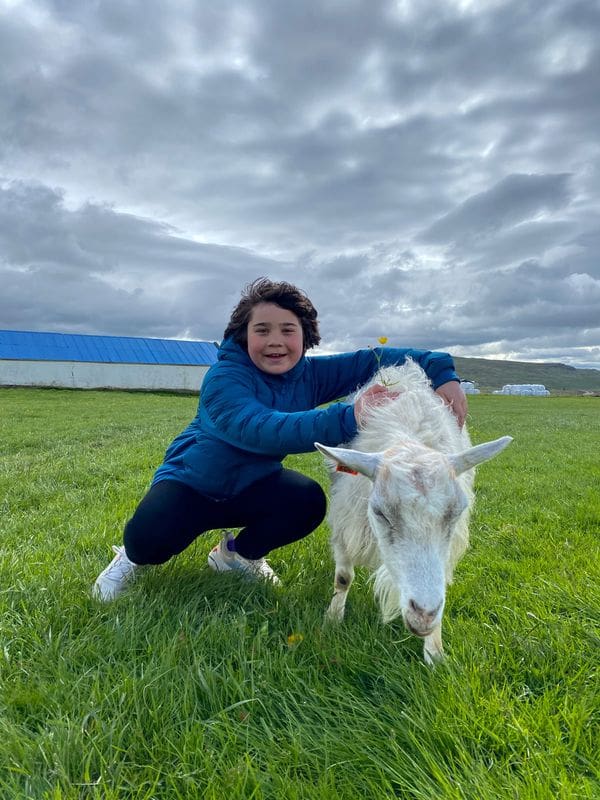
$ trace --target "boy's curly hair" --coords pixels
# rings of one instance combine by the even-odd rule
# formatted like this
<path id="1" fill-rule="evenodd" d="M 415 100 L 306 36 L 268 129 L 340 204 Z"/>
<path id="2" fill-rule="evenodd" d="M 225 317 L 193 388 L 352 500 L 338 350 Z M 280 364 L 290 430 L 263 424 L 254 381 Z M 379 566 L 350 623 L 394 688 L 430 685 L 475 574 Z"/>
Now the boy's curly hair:
<path id="1" fill-rule="evenodd" d="M 287 282 L 274 282 L 264 276 L 255 280 L 246 286 L 239 302 L 233 311 L 223 337 L 225 339 L 231 337 L 247 350 L 247 326 L 251 316 L 253 308 L 260 303 L 272 303 L 295 314 L 301 323 L 303 334 L 303 343 L 305 351 L 317 345 L 321 340 L 317 318 L 317 312 L 312 303 L 305 293 L 294 285 Z"/>

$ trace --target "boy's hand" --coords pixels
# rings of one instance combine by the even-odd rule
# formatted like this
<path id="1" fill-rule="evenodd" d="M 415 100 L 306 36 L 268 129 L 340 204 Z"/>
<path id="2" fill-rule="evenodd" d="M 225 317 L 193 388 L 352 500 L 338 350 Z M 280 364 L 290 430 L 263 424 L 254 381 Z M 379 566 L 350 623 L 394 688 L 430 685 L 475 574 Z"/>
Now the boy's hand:
<path id="1" fill-rule="evenodd" d="M 445 404 L 449 406 L 455 415 L 461 429 L 464 424 L 468 408 L 467 403 L 467 399 L 460 385 L 457 381 L 450 381 L 438 387 L 435 391 L 443 399 Z"/>
<path id="2" fill-rule="evenodd" d="M 354 404 L 354 414 L 358 426 L 361 427 L 368 415 L 369 408 L 381 405 L 399 396 L 399 392 L 395 392 L 380 384 L 375 384 L 368 389 L 358 398 Z"/>

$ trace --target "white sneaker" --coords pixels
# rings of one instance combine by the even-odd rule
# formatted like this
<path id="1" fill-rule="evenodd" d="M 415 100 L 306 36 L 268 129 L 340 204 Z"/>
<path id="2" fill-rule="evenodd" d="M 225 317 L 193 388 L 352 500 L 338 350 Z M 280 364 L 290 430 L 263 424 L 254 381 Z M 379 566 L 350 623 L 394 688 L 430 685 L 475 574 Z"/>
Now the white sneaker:
<path id="1" fill-rule="evenodd" d="M 230 531 L 224 531 L 221 541 L 210 552 L 208 556 L 208 564 L 216 572 L 239 571 L 249 578 L 254 579 L 265 579 L 270 581 L 275 585 L 280 585 L 281 581 L 264 558 L 254 560 L 245 558 L 234 551 L 228 550 L 227 543 L 235 538 Z"/>
<path id="2" fill-rule="evenodd" d="M 93 596 L 100 601 L 107 602 L 115 599 L 123 593 L 129 581 L 133 579 L 135 571 L 139 566 L 132 562 L 127 557 L 124 547 L 113 545 L 112 548 L 116 555 L 111 562 L 100 574 L 96 580 L 92 590 Z"/>

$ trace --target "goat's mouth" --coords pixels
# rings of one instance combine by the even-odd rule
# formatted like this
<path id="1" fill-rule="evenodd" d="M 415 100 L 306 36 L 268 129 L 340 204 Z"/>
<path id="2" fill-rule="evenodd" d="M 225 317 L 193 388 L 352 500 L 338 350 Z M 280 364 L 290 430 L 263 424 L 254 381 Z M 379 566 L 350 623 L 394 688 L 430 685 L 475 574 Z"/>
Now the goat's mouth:
<path id="1" fill-rule="evenodd" d="M 418 629 L 408 622 L 409 621 L 404 620 L 404 624 L 410 633 L 421 638 L 425 638 L 433 632 L 434 628 L 422 629 Z"/>

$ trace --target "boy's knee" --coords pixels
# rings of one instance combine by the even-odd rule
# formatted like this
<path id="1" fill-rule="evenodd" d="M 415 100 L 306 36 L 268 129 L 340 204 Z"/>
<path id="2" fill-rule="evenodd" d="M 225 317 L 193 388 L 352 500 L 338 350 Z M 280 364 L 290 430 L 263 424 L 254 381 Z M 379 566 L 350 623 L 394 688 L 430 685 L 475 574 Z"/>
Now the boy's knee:
<path id="1" fill-rule="evenodd" d="M 161 533 L 160 527 L 156 524 L 160 521 L 154 518 L 150 526 L 144 518 L 145 515 L 137 513 L 126 523 L 124 534 L 124 542 L 125 550 L 129 559 L 137 565 L 158 564 L 166 562 L 173 554 L 168 544 L 168 537 Z"/>
<path id="2" fill-rule="evenodd" d="M 306 508 L 314 523 L 315 527 L 321 523 L 325 516 L 327 507 L 327 498 L 321 486 L 315 481 L 311 481 L 311 483 L 307 488 L 307 492 L 304 498 Z"/>

